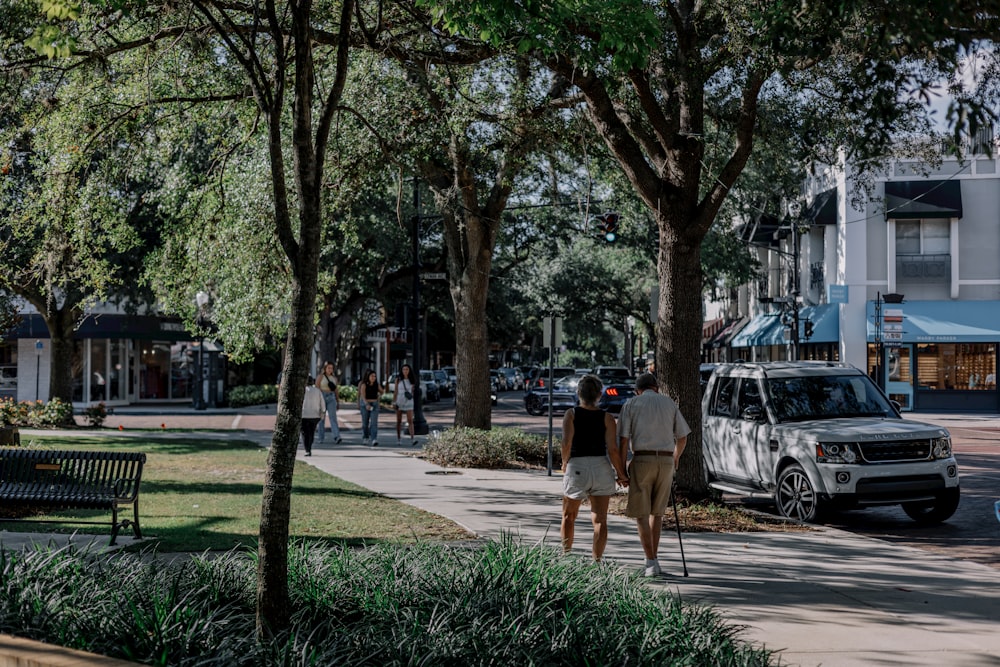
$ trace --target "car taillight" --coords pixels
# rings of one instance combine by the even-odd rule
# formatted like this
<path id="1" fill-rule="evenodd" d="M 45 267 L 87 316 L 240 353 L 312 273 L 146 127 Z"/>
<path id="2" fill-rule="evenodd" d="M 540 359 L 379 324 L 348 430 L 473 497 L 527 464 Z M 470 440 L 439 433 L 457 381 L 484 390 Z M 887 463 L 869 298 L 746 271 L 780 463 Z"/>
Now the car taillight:
<path id="1" fill-rule="evenodd" d="M 538 381 L 538 388 L 543 388 L 545 387 L 545 383 L 544 380 L 540 379 Z"/>
<path id="2" fill-rule="evenodd" d="M 618 396 L 618 390 L 615 388 L 608 388 L 606 392 L 607 396 Z"/>

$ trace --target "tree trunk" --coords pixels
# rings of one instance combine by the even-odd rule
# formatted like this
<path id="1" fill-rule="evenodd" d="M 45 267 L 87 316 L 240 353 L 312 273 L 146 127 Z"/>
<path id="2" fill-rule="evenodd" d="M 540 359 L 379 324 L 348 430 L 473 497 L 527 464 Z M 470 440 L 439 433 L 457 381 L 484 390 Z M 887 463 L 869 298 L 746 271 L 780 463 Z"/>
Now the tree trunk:
<path id="1" fill-rule="evenodd" d="M 666 220 L 660 220 L 660 247 L 658 263 L 659 285 L 659 316 L 656 325 L 656 370 L 661 389 L 674 398 L 692 430 L 688 437 L 685 451 L 680 460 L 676 483 L 690 496 L 699 497 L 706 495 L 708 490 L 701 450 L 701 399 L 699 377 L 701 330 L 703 321 L 701 294 L 702 275 L 700 259 L 701 243 L 692 243 L 682 238 Z"/>
<path id="2" fill-rule="evenodd" d="M 490 262 L 477 261 L 470 264 L 457 283 L 451 286 L 455 315 L 456 347 L 456 374 L 458 381 L 455 403 L 455 425 L 483 429 L 491 429 L 491 403 L 489 395 L 488 331 L 484 315 L 489 281 Z"/>
<path id="3" fill-rule="evenodd" d="M 77 321 L 81 315 L 79 308 L 65 305 L 61 309 L 48 311 L 39 308 L 50 334 L 50 361 L 49 400 L 56 398 L 71 405 L 73 399 L 74 371 L 74 335 Z M 68 425 L 74 423 L 72 415 L 69 415 Z"/>
<path id="4" fill-rule="evenodd" d="M 302 404 L 313 342 L 313 324 L 312 317 L 316 288 L 314 279 L 310 288 L 296 281 L 292 302 L 293 320 L 289 328 L 286 343 L 286 353 L 278 399 L 278 411 L 267 462 L 262 500 L 258 555 L 257 620 L 258 637 L 272 637 L 286 629 L 291 619 L 288 580 L 288 546 L 291 488 L 299 435 Z"/>

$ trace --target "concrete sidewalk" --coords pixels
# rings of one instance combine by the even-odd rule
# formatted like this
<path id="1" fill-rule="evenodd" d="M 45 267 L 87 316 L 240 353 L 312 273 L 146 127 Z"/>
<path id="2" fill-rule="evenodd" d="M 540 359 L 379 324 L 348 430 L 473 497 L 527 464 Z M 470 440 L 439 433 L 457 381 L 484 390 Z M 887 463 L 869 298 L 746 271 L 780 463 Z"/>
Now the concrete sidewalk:
<path id="1" fill-rule="evenodd" d="M 782 664 L 840 666 L 950 665 L 955 667 L 1000 665 L 1000 573 L 992 568 L 823 527 L 810 532 L 729 534 L 683 533 L 689 576 L 683 577 L 676 532 L 663 532 L 660 561 L 668 575 L 651 581 L 650 585 L 674 592 L 689 602 L 713 605 L 728 620 L 746 628 L 741 637 L 780 652 Z M 349 430 L 342 445 L 315 444 L 312 457 L 300 459 L 335 476 L 447 518 L 486 538 L 511 533 L 526 543 L 559 544 L 561 476 L 540 471 L 442 469 L 413 456 L 414 448 L 392 445 L 394 433 L 384 433 L 378 448 L 363 447 L 357 430 Z M 642 565 L 642 554 L 632 521 L 611 516 L 606 558 L 638 572 Z M 580 515 L 574 552 L 589 558 L 590 527 L 586 514 Z M 245 435 L 266 447 L 271 437 L 268 430 L 247 430 Z M 0 540 L 9 548 L 17 548 L 19 535 L 0 533 Z M 48 536 L 24 536 L 29 543 Z"/>
<path id="2" fill-rule="evenodd" d="M 728 620 L 747 627 L 743 637 L 780 652 L 783 664 L 859 666 L 884 665 L 1000 666 L 1000 572 L 987 566 L 945 558 L 832 529 L 819 528 L 813 532 L 724 534 L 685 532 L 682 536 L 689 576 L 683 577 L 676 532 L 664 532 L 661 547 L 661 563 L 669 574 L 650 583 L 680 594 L 686 601 L 714 605 Z M 303 460 L 331 474 L 453 520 L 484 538 L 513 533 L 525 542 L 558 545 L 561 495 L 561 475 L 548 476 L 544 471 L 445 470 L 414 457 L 409 446 L 363 447 L 353 438 L 338 446 L 314 447 L 313 456 Z M 644 562 L 633 522 L 620 517 L 611 517 L 606 557 L 638 572 Z M 589 558 L 590 538 L 589 519 L 582 513 L 573 552 Z"/>

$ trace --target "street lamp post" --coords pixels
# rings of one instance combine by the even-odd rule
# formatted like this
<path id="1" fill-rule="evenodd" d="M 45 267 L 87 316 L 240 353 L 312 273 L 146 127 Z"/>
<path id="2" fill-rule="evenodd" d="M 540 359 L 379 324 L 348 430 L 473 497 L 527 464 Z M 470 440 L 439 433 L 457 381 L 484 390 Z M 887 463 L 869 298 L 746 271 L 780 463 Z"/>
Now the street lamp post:
<path id="1" fill-rule="evenodd" d="M 198 291 L 195 297 L 195 301 L 197 309 L 197 316 L 196 321 L 199 331 L 198 356 L 196 375 L 196 379 L 193 398 L 193 408 L 196 410 L 205 410 L 207 406 L 204 396 L 205 386 L 205 382 L 204 375 L 206 370 L 204 356 L 205 348 L 205 339 L 201 332 L 204 326 L 205 321 L 204 312 L 209 300 L 209 295 L 204 291 Z"/>

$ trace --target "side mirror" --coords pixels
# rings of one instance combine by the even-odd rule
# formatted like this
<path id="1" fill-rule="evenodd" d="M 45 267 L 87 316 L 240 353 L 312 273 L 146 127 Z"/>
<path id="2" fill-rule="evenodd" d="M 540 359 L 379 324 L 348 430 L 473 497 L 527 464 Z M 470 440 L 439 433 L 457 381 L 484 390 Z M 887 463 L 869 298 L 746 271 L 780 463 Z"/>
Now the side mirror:
<path id="1" fill-rule="evenodd" d="M 748 406 L 743 411 L 741 415 L 742 419 L 747 421 L 760 422 L 764 420 L 764 413 L 761 406 Z"/>

